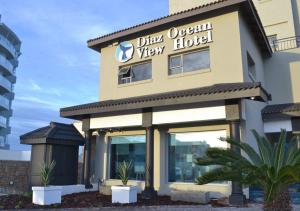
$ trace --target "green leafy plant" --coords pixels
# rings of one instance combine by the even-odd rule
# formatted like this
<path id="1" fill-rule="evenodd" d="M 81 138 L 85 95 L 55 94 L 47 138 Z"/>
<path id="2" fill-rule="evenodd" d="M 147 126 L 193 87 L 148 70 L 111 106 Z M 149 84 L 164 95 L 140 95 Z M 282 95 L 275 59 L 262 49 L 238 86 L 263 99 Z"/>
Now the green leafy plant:
<path id="1" fill-rule="evenodd" d="M 60 204 L 55 204 L 54 203 L 53 208 L 59 208 L 60 206 Z"/>
<path id="2" fill-rule="evenodd" d="M 31 192 L 27 192 L 23 193 L 23 196 L 27 198 L 32 198 L 32 192 L 30 191 Z"/>
<path id="3" fill-rule="evenodd" d="M 41 175 L 41 182 L 45 187 L 49 185 L 52 178 L 53 171 L 56 164 L 56 163 L 53 159 L 50 164 L 46 163 L 43 164 L 41 170 L 40 177 Z"/>
<path id="4" fill-rule="evenodd" d="M 131 169 L 132 169 L 132 161 L 128 162 L 124 161 L 119 165 L 118 170 L 118 174 L 121 180 L 123 185 L 126 186 L 128 182 L 129 178 L 129 174 Z"/>
<path id="5" fill-rule="evenodd" d="M 23 202 L 22 201 L 18 201 L 18 202 L 15 207 L 15 209 L 19 209 L 23 207 Z"/>
<path id="6" fill-rule="evenodd" d="M 219 167 L 206 173 L 200 177 L 196 179 L 196 183 L 200 185 L 206 184 L 215 181 L 235 181 L 240 182 L 245 185 L 251 185 L 262 188 L 264 192 L 264 210 L 273 211 L 278 211 L 291 210 L 290 199 L 288 192 L 288 186 L 292 184 L 300 182 L 300 151 L 297 146 L 298 144 L 295 138 L 293 138 L 289 141 L 287 141 L 287 134 L 285 130 L 282 130 L 278 142 L 272 145 L 268 139 L 263 136 L 260 136 L 257 132 L 253 130 L 258 148 L 258 152 L 247 143 L 239 143 L 229 139 L 224 139 L 222 140 L 240 149 L 247 155 L 245 157 L 229 149 L 215 148 L 209 148 L 206 152 L 206 156 L 196 159 L 195 163 L 200 166 L 215 165 L 219 165 Z"/>

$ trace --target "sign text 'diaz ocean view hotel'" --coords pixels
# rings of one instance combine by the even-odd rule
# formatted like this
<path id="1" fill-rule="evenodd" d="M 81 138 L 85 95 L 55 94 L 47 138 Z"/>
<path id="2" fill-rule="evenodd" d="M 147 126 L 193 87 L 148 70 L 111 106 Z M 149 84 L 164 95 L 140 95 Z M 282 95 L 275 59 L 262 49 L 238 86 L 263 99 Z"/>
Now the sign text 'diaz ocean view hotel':
<path id="1" fill-rule="evenodd" d="M 276 140 L 281 129 L 286 129 L 290 135 L 297 135 L 300 142 L 300 36 L 299 14 L 300 1 L 276 0 L 221 0 L 217 1 L 201 0 L 170 0 L 170 15 L 87 41 L 90 48 L 101 53 L 99 102 L 65 108 L 60 111 L 62 117 L 77 120 L 76 127 L 85 134 L 84 178 L 87 189 L 94 182 L 101 180 L 106 186 L 121 184 L 117 174 L 117 167 L 124 160 L 132 160 L 133 168 L 130 174 L 130 184 L 136 184 L 145 196 L 162 195 L 169 195 L 173 189 L 185 191 L 194 190 L 209 192 L 211 197 L 230 196 L 231 202 L 240 203 L 249 192 L 238 183 L 222 182 L 199 186 L 194 184 L 196 178 L 214 167 L 196 166 L 193 161 L 197 157 L 203 155 L 208 147 L 231 147 L 218 139 L 222 137 L 231 137 L 237 141 L 246 142 L 255 147 L 255 140 L 250 130 L 255 129 L 261 134 L 265 133 L 271 140 Z"/>

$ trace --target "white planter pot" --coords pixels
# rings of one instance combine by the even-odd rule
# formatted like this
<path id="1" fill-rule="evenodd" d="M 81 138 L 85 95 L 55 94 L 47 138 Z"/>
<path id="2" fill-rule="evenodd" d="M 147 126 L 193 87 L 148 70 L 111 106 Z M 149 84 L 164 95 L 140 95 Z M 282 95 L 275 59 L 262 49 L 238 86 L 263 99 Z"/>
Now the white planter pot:
<path id="1" fill-rule="evenodd" d="M 61 202 L 62 191 L 62 187 L 58 186 L 50 186 L 48 187 L 32 187 L 33 195 L 32 200 L 33 204 L 42 205 L 60 204 Z"/>
<path id="2" fill-rule="evenodd" d="M 138 188 L 135 186 L 113 186 L 111 187 L 112 193 L 112 203 L 122 203 L 120 204 L 136 203 L 137 201 L 137 196 Z"/>

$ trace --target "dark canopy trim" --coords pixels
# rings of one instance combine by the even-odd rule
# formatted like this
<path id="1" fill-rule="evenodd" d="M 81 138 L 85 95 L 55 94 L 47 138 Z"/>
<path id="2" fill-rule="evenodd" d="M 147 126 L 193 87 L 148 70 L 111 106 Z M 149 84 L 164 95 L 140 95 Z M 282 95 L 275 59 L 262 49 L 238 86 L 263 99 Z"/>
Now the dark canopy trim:
<path id="1" fill-rule="evenodd" d="M 278 118 L 295 117 L 300 117 L 300 103 L 291 103 L 287 104 L 281 104 L 269 105 L 265 107 L 262 111 L 263 120 L 264 119 L 274 119 Z"/>
<path id="2" fill-rule="evenodd" d="M 212 102 L 235 99 L 250 99 L 267 102 L 271 97 L 262 87 L 260 83 L 245 82 L 247 83 L 230 83 L 218 84 L 211 86 L 187 90 L 164 93 L 123 99 L 98 102 L 65 108 L 60 109 L 60 116 L 73 119 L 81 119 L 88 118 L 88 116 L 95 114 L 103 114 L 112 112 L 127 111 L 148 108 L 156 108 L 177 105 L 184 105 L 196 103 Z"/>
<path id="3" fill-rule="evenodd" d="M 43 127 L 33 131 L 20 136 L 21 142 L 21 144 L 52 144 L 71 145 L 83 145 L 85 141 L 82 136 L 72 124 L 65 124 L 53 122 L 51 122 L 49 126 Z"/>

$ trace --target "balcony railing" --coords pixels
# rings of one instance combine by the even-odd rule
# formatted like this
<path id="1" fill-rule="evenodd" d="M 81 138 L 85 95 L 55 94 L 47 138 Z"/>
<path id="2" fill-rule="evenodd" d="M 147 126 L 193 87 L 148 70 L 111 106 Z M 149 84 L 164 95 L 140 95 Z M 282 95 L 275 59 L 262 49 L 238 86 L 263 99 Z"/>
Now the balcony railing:
<path id="1" fill-rule="evenodd" d="M 274 40 L 271 44 L 272 47 L 274 52 L 287 50 L 291 49 L 298 48 L 300 47 L 300 36 L 294 36 L 296 37 L 291 37 L 282 39 Z"/>
<path id="2" fill-rule="evenodd" d="M 0 116 L 0 127 L 5 128 L 6 128 L 7 118 Z"/>
<path id="3" fill-rule="evenodd" d="M 18 57 L 18 51 L 17 53 L 16 49 L 12 43 L 2 35 L 0 35 L 0 44 L 6 48 L 14 58 Z"/>
<path id="4" fill-rule="evenodd" d="M 10 74 L 14 75 L 14 68 L 12 64 L 2 55 L 0 53 L 0 66 L 3 66 Z"/>
<path id="5" fill-rule="evenodd" d="M 5 138 L 2 136 L 0 136 L 0 147 L 5 147 L 6 141 L 5 143 Z"/>
<path id="6" fill-rule="evenodd" d="M 4 77 L 5 76 L 0 75 L 0 86 L 4 87 L 7 91 L 11 92 L 12 90 L 12 86 L 10 85 L 12 85 L 10 81 Z"/>
<path id="7" fill-rule="evenodd" d="M 7 110 L 9 109 L 9 105 L 10 103 L 8 99 L 2 96 L 0 96 L 0 107 L 1 107 Z"/>

